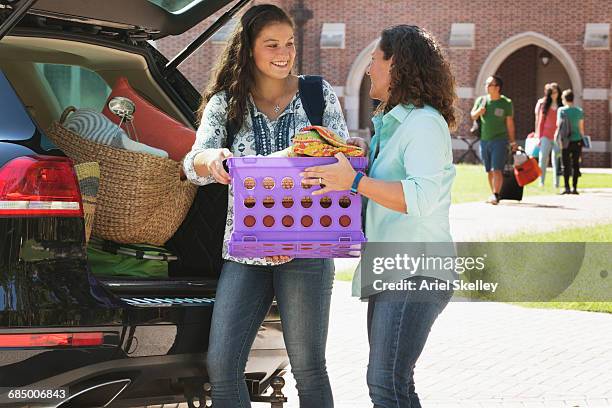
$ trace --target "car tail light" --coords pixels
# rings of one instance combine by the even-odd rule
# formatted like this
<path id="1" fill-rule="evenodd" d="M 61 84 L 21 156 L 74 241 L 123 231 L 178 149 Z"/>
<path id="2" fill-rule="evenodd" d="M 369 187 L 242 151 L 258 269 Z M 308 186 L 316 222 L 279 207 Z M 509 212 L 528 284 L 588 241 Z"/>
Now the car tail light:
<path id="1" fill-rule="evenodd" d="M 65 157 L 45 156 L 23 156 L 11 160 L 0 169 L 0 216 L 66 216 L 83 217 L 81 197 L 76 177 L 71 160 Z"/>
<path id="2" fill-rule="evenodd" d="M 17 348 L 40 347 L 72 347 L 99 346 L 104 343 L 104 336 L 102 332 L 83 332 L 79 333 L 48 333 L 34 334 L 30 333 L 24 334 L 0 334 L 0 348 Z"/>

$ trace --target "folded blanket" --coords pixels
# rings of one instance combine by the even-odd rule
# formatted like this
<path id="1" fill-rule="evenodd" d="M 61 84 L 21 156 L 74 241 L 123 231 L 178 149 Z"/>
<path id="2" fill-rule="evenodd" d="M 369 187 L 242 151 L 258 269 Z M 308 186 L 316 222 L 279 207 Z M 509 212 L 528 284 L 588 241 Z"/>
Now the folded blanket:
<path id="1" fill-rule="evenodd" d="M 363 150 L 356 146 L 348 145 L 346 141 L 329 129 L 321 126 L 310 126 L 304 128 L 294 136 L 293 141 L 292 150 L 294 155 L 299 155 L 315 157 L 329 157 L 341 152 L 347 156 L 364 156 Z"/>
<path id="2" fill-rule="evenodd" d="M 364 156 L 363 150 L 359 147 L 347 144 L 346 141 L 329 129 L 321 126 L 310 126 L 304 128 L 294 136 L 292 145 L 288 148 L 271 154 L 272 157 L 297 157 L 301 156 L 320 157 L 330 157 L 341 152 L 347 156 L 351 156 L 355 157 Z"/>

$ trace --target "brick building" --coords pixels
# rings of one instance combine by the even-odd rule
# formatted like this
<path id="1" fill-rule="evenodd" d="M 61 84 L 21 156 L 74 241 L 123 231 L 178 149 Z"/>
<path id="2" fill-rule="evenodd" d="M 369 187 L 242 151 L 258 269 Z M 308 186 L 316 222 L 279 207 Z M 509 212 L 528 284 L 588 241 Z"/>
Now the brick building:
<path id="1" fill-rule="evenodd" d="M 564 89 L 571 87 L 574 91 L 577 104 L 585 110 L 585 133 L 591 136 L 594 145 L 584 153 L 583 165 L 610 167 L 612 146 L 612 53 L 610 49 L 610 23 L 612 19 L 610 0 L 588 0 L 574 3 L 574 11 L 557 1 L 543 0 L 539 1 L 517 0 L 495 10 L 488 1 L 478 0 L 468 2 L 445 0 L 430 2 L 379 0 L 349 0 L 321 1 L 271 0 L 295 16 L 301 7 L 311 10 L 311 17 L 303 26 L 302 73 L 323 75 L 335 88 L 342 102 L 349 129 L 366 135 L 373 101 L 368 98 L 369 80 L 365 74 L 370 56 L 382 28 L 399 23 L 417 24 L 432 32 L 444 48 L 451 62 L 458 85 L 459 106 L 463 113 L 463 121 L 456 134 L 467 135 L 470 124 L 469 113 L 475 97 L 484 93 L 484 82 L 487 76 L 494 73 L 501 75 L 505 82 L 504 93 L 514 101 L 518 139 L 524 139 L 533 128 L 534 118 L 533 109 L 545 83 L 555 81 Z M 179 68 L 200 89 L 204 88 L 231 24 L 220 32 Z M 212 22 L 208 20 L 184 35 L 160 40 L 156 46 L 167 56 L 173 56 Z M 466 145 L 455 139 L 454 145 L 458 153 Z"/>

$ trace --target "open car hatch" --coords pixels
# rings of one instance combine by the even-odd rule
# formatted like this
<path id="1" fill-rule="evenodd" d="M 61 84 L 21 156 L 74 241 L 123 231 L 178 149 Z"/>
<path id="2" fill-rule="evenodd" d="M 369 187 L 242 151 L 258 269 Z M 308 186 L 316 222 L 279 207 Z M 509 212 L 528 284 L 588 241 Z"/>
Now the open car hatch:
<path id="1" fill-rule="evenodd" d="M 232 2 L 232 0 L 83 0 L 0 0 L 0 8 L 6 10 L 14 10 L 0 25 L 0 38 L 14 26 L 26 13 L 39 16 L 93 25 L 113 29 L 134 30 L 139 29 L 149 34 L 149 39 L 155 40 L 171 35 L 179 35 L 190 29 Z"/>

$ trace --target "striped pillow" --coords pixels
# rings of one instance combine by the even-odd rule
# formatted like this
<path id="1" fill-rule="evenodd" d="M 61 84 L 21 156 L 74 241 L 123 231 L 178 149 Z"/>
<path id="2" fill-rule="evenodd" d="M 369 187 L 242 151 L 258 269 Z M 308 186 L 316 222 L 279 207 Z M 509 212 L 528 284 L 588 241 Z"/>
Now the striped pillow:
<path id="1" fill-rule="evenodd" d="M 146 153 L 161 157 L 168 157 L 168 152 L 131 140 L 124 130 L 120 128 L 103 114 L 90 109 L 78 109 L 68 116 L 63 125 L 67 129 L 85 138 L 97 143 L 106 145 L 131 151 Z"/>
<path id="2" fill-rule="evenodd" d="M 121 135 L 125 135 L 125 131 L 111 121 L 102 114 L 90 109 L 79 109 L 72 113 L 65 122 L 64 125 L 67 129 L 97 143 L 119 148 L 125 147 L 121 141 Z"/>

